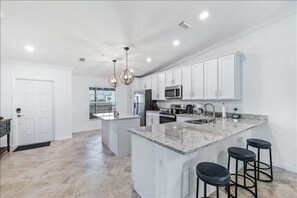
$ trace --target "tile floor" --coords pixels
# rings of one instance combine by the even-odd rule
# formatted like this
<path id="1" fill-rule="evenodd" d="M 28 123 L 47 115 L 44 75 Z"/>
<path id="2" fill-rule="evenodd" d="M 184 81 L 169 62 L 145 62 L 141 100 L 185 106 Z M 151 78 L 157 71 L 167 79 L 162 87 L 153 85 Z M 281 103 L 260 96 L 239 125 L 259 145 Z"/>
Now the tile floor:
<path id="1" fill-rule="evenodd" d="M 94 131 L 80 133 L 74 134 L 73 139 L 52 142 L 51 146 L 47 147 L 24 151 L 10 153 L 2 156 L 0 163 L 0 198 L 23 198 L 48 197 L 57 198 L 61 197 L 112 198 L 140 198 L 133 189 L 131 174 L 130 157 L 115 157 L 101 142 L 101 133 Z M 275 181 L 271 183 L 259 183 L 259 197 L 277 197 L 288 198 L 296 197 L 297 183 L 297 174 L 279 169 L 275 169 Z M 243 193 L 241 197 L 251 197 L 250 194 Z"/>

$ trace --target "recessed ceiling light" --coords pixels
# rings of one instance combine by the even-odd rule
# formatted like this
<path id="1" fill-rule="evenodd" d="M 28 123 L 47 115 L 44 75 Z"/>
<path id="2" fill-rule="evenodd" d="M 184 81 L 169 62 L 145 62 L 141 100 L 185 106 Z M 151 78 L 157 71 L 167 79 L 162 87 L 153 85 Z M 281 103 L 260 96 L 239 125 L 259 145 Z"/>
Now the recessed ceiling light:
<path id="1" fill-rule="evenodd" d="M 129 69 L 131 70 L 129 71 L 133 73 L 135 71 L 133 69 Z"/>
<path id="2" fill-rule="evenodd" d="M 181 43 L 180 42 L 179 40 L 175 40 L 171 43 L 175 46 L 177 46 Z"/>
<path id="3" fill-rule="evenodd" d="M 26 45 L 25 48 L 27 51 L 32 52 L 34 51 L 34 47 L 30 45 Z"/>
<path id="4" fill-rule="evenodd" d="M 146 60 L 147 62 L 151 62 L 153 60 L 151 58 L 147 58 Z"/>
<path id="5" fill-rule="evenodd" d="M 209 12 L 207 11 L 202 11 L 200 14 L 200 19 L 203 20 L 207 19 L 209 16 Z"/>

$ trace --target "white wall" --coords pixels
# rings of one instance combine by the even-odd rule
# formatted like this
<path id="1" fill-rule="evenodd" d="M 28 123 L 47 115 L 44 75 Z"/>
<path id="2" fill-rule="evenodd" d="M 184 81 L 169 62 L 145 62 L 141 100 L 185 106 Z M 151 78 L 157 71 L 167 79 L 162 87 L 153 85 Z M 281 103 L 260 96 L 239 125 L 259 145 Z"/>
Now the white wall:
<path id="1" fill-rule="evenodd" d="M 73 85 L 73 89 L 72 94 L 73 101 L 72 105 L 73 109 L 73 113 L 72 118 L 73 122 L 73 132 L 78 132 L 90 130 L 96 130 L 101 128 L 101 121 L 98 119 L 89 120 L 89 87 L 110 87 L 107 81 L 108 80 L 104 78 L 94 77 L 85 76 L 73 75 L 72 81 Z"/>
<path id="2" fill-rule="evenodd" d="M 13 88 L 14 82 L 16 78 L 30 79 L 45 80 L 53 81 L 54 85 L 54 139 L 57 140 L 71 138 L 72 136 L 72 69 L 56 66 L 54 68 L 51 66 L 40 65 L 24 63 L 2 63 L 1 68 L 1 115 L 6 118 L 13 118 L 14 122 L 16 119 L 12 116 L 16 116 L 13 110 Z M 14 137 L 16 131 L 14 126 L 12 133 L 12 137 Z M 13 144 L 16 140 L 11 140 Z"/>
<path id="3" fill-rule="evenodd" d="M 179 65 L 189 65 L 201 62 L 205 59 L 224 55 L 234 52 L 238 50 L 244 54 L 243 69 L 243 87 L 242 89 L 243 93 L 241 101 L 227 102 L 227 111 L 232 111 L 233 107 L 238 107 L 239 111 L 244 113 L 265 114 L 269 116 L 269 124 L 254 131 L 254 136 L 265 139 L 271 142 L 273 146 L 273 162 L 277 165 L 293 171 L 297 172 L 297 153 L 296 142 L 297 138 L 296 123 L 296 32 L 296 12 L 295 14 L 279 20 L 271 24 L 221 45 L 202 54 L 198 54 L 186 60 L 180 62 Z M 159 102 L 159 105 L 167 107 L 170 103 L 180 103 L 182 101 Z M 216 106 L 218 111 L 220 111 L 222 102 L 216 102 L 212 101 Z M 183 101 L 182 103 L 205 103 L 205 101 Z"/>
<path id="4" fill-rule="evenodd" d="M 97 130 L 102 128 L 101 121 L 102 120 L 96 119 L 89 120 L 89 87 L 110 87 L 109 83 L 107 78 L 104 78 L 88 76 L 73 75 L 72 81 L 73 85 L 73 89 L 72 94 L 73 101 L 72 105 L 73 109 L 72 121 L 73 125 L 73 132 L 78 132 L 92 130 Z M 127 86 L 121 84 L 116 90 L 117 99 L 117 103 L 116 108 L 119 113 L 127 113 Z"/>

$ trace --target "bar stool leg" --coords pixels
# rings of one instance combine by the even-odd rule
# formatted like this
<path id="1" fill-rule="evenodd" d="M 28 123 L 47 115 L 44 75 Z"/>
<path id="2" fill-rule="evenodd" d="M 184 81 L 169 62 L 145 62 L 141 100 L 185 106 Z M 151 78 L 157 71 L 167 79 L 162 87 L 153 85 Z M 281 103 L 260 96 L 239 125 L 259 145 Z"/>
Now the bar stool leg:
<path id="1" fill-rule="evenodd" d="M 254 174 L 255 180 L 254 178 L 255 185 L 254 183 L 255 187 L 255 198 L 258 198 L 257 188 L 257 184 L 256 173 L 256 161 L 254 161 Z"/>
<path id="2" fill-rule="evenodd" d="M 227 186 L 228 194 L 228 198 L 230 198 L 230 186 L 231 185 Z"/>
<path id="3" fill-rule="evenodd" d="M 237 197 L 237 191 L 238 177 L 238 161 L 236 158 L 236 172 L 235 185 L 235 197 Z"/>
<path id="4" fill-rule="evenodd" d="M 219 189 L 217 185 L 216 189 L 217 193 L 217 198 L 219 198 Z"/>
<path id="5" fill-rule="evenodd" d="M 257 179 L 260 179 L 260 150 L 258 147 L 258 164 L 257 162 L 258 166 L 258 170 L 257 175 L 258 173 Z"/>
<path id="6" fill-rule="evenodd" d="M 199 178 L 197 177 L 196 191 L 196 198 L 198 198 L 199 194 L 198 196 L 199 192 Z"/>
<path id="7" fill-rule="evenodd" d="M 243 169 L 244 172 L 244 186 L 246 186 L 246 172 L 247 166 L 247 162 L 244 161 L 243 163 L 244 167 L 243 166 L 244 170 Z"/>
<path id="8" fill-rule="evenodd" d="M 271 147 L 269 150 L 270 160 L 270 164 L 271 176 L 271 180 L 273 180 L 273 172 L 272 168 L 273 170 L 272 165 L 272 156 Z"/>
<path id="9" fill-rule="evenodd" d="M 228 156 L 228 169 L 230 172 L 230 156 Z"/>
<path id="10" fill-rule="evenodd" d="M 207 185 L 204 181 L 204 197 L 207 198 Z"/>

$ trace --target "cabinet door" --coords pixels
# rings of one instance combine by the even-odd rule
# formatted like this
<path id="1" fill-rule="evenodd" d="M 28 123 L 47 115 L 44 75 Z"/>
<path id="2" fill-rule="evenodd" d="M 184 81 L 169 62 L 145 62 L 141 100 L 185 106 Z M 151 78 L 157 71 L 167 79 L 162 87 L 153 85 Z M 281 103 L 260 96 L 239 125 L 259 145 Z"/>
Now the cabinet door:
<path id="1" fill-rule="evenodd" d="M 218 74 L 217 59 L 213 59 L 215 60 L 211 60 L 204 62 L 204 93 L 205 99 L 217 99 L 217 88 L 218 82 L 217 77 L 218 79 Z"/>
<path id="2" fill-rule="evenodd" d="M 218 98 L 221 99 L 234 99 L 235 97 L 235 62 L 234 55 L 235 54 L 223 57 L 222 57 L 218 59 Z"/>
<path id="3" fill-rule="evenodd" d="M 192 95 L 192 81 L 191 83 L 192 75 L 192 68 L 193 67 L 190 66 L 182 68 L 182 77 L 183 93 L 183 98 L 184 100 L 188 100 L 191 99 Z M 194 75 L 193 77 L 195 77 Z"/>
<path id="4" fill-rule="evenodd" d="M 146 126 L 151 126 L 153 121 L 153 117 L 152 114 L 146 114 Z"/>
<path id="5" fill-rule="evenodd" d="M 151 75 L 146 77 L 145 78 L 146 89 L 151 89 L 152 85 L 152 79 Z"/>
<path id="6" fill-rule="evenodd" d="M 204 74 L 203 63 L 201 63 L 192 66 L 192 73 L 191 71 L 192 77 L 192 99 L 203 99 L 204 97 Z"/>
<path id="7" fill-rule="evenodd" d="M 142 77 L 140 80 L 140 89 L 145 89 L 146 86 L 144 85 L 146 84 L 145 80 L 146 82 L 145 77 Z"/>
<path id="8" fill-rule="evenodd" d="M 159 93 L 158 92 L 158 74 L 154 74 L 153 76 L 152 74 L 152 88 L 151 86 L 152 90 L 152 100 L 158 100 Z"/>
<path id="9" fill-rule="evenodd" d="M 166 75 L 165 80 L 165 85 L 166 87 L 173 86 L 173 71 L 171 70 L 169 70 L 165 72 L 165 77 Z"/>
<path id="10" fill-rule="evenodd" d="M 181 72 L 181 68 L 177 68 L 179 69 L 174 69 L 173 72 L 173 83 L 174 87 L 176 85 L 181 85 L 181 74 L 182 76 Z"/>
<path id="11" fill-rule="evenodd" d="M 153 124 L 159 124 L 159 115 L 157 114 L 153 116 Z"/>
<path id="12" fill-rule="evenodd" d="M 165 100 L 165 72 L 161 72 L 163 73 L 159 73 L 158 76 L 158 97 L 159 95 L 158 99 L 161 100 Z"/>

